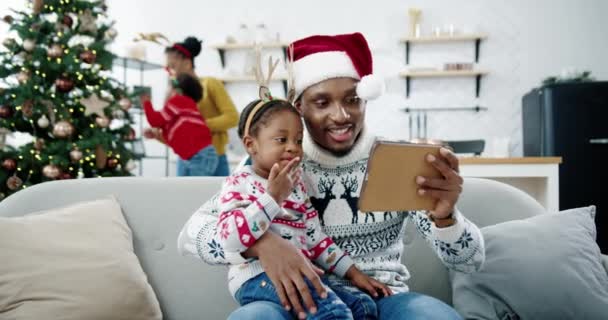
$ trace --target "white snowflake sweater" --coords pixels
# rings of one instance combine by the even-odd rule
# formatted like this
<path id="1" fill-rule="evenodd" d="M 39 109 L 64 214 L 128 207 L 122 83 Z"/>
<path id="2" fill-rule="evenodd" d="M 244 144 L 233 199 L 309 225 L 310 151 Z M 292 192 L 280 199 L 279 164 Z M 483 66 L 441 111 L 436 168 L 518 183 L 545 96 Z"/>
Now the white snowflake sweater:
<path id="1" fill-rule="evenodd" d="M 365 213 L 357 211 L 357 203 L 370 151 L 376 137 L 364 130 L 352 150 L 345 156 L 337 157 L 320 148 L 306 134 L 304 141 L 305 156 L 302 166 L 311 201 L 318 213 L 325 232 L 340 248 L 348 253 L 359 269 L 378 280 L 388 285 L 397 293 L 409 290 L 405 282 L 410 276 L 406 268 L 402 263 L 403 245 L 403 233 L 408 222 L 414 223 L 418 231 L 429 243 L 443 263 L 449 268 L 464 272 L 473 272 L 480 269 L 485 258 L 484 242 L 480 230 L 457 210 L 454 214 L 456 224 L 445 228 L 437 228 L 427 216 L 426 212 L 419 211 L 405 212 L 377 212 Z M 178 241 L 179 250 L 183 254 L 197 257 L 210 264 L 236 264 L 244 262 L 240 255 L 227 255 L 220 242 L 220 236 L 216 229 L 219 213 L 218 197 L 214 197 L 194 213 L 181 231 Z M 406 254 L 407 259 L 416 259 Z"/>
<path id="2" fill-rule="evenodd" d="M 237 261 L 242 260 L 241 253 L 245 251 L 251 246 L 267 231 L 274 232 L 280 235 L 302 251 L 305 256 L 314 261 L 325 270 L 342 277 L 353 264 L 352 260 L 326 235 L 322 231 L 317 212 L 310 203 L 305 186 L 302 182 L 298 183 L 291 194 L 280 206 L 266 191 L 268 181 L 256 175 L 251 166 L 245 166 L 226 179 L 219 198 L 218 243 L 223 248 L 225 256 Z M 258 260 L 253 259 L 247 262 L 231 266 L 228 275 L 230 291 L 234 296 L 243 283 L 264 271 Z"/>

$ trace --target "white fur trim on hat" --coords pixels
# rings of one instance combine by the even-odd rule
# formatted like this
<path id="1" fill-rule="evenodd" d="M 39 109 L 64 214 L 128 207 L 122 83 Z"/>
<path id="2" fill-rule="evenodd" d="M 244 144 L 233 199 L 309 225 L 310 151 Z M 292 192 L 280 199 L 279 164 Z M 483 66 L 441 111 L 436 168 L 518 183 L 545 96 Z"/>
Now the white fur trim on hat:
<path id="1" fill-rule="evenodd" d="M 295 61 L 293 65 L 295 78 L 294 84 L 297 97 L 306 89 L 311 86 L 328 79 L 343 77 L 348 77 L 356 79 L 360 78 L 349 56 L 345 52 L 339 51 L 328 51 L 311 54 Z"/>
<path id="2" fill-rule="evenodd" d="M 358 84 L 356 90 L 358 96 L 364 100 L 373 100 L 377 98 L 383 94 L 385 90 L 385 84 L 382 78 L 378 76 L 373 75 L 368 75 L 363 77 Z"/>

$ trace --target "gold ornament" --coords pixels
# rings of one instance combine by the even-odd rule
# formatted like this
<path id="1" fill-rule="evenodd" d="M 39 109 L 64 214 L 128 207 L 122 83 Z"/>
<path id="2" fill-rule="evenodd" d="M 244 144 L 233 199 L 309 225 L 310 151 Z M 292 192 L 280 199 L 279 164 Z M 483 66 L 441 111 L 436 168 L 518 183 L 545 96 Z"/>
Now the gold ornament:
<path id="1" fill-rule="evenodd" d="M 33 0 L 32 9 L 34 13 L 35 14 L 39 14 L 42 10 L 44 5 L 44 1 L 42 0 Z"/>
<path id="2" fill-rule="evenodd" d="M 143 41 L 147 41 L 155 43 L 164 47 L 171 45 L 171 42 L 167 37 L 160 33 L 156 32 L 152 33 L 138 33 L 134 39 L 132 40 L 135 42 Z"/>
<path id="3" fill-rule="evenodd" d="M 110 104 L 106 100 L 100 99 L 98 95 L 96 94 L 92 94 L 92 95 L 86 98 L 81 99 L 80 102 L 84 107 L 85 105 L 85 115 L 88 116 L 92 114 L 103 115 L 104 113 L 103 111 L 105 107 L 106 107 Z"/>
<path id="4" fill-rule="evenodd" d="M 117 33 L 116 29 L 110 28 L 112 29 L 108 29 L 105 34 L 106 38 L 110 40 L 114 40 L 116 38 L 117 34 Z"/>
<path id="5" fill-rule="evenodd" d="M 121 108 L 125 111 L 129 110 L 131 108 L 132 104 L 131 100 L 128 98 L 124 97 L 119 100 L 119 104 Z"/>
<path id="6" fill-rule="evenodd" d="M 50 164 L 43 167 L 43 175 L 48 178 L 50 179 L 54 179 L 57 178 L 61 174 L 61 170 L 56 165 Z"/>
<path id="7" fill-rule="evenodd" d="M 80 59 L 84 62 L 88 64 L 92 64 L 96 59 L 96 54 L 94 53 L 90 50 L 86 50 L 80 54 Z"/>
<path id="8" fill-rule="evenodd" d="M 58 138 L 66 138 L 70 136 L 74 133 L 74 128 L 72 124 L 67 121 L 63 120 L 56 122 L 53 128 L 53 135 Z"/>
<path id="9" fill-rule="evenodd" d="M 33 115 L 33 101 L 31 100 L 26 100 L 23 104 L 22 109 L 22 113 L 24 116 L 29 118 L 30 117 Z"/>
<path id="10" fill-rule="evenodd" d="M 109 126 L 110 120 L 105 116 L 100 116 L 95 119 L 96 124 L 100 127 L 103 128 L 105 128 Z"/>
<path id="11" fill-rule="evenodd" d="M 43 139 L 39 138 L 35 140 L 34 144 L 34 148 L 39 151 L 43 149 L 45 143 Z"/>
<path id="12" fill-rule="evenodd" d="M 26 83 L 29 79 L 30 77 L 29 73 L 26 71 L 22 71 L 17 74 L 17 80 L 22 84 Z"/>
<path id="13" fill-rule="evenodd" d="M 33 51 L 36 45 L 35 40 L 31 39 L 25 39 L 23 43 L 23 47 L 26 51 L 31 52 Z"/>
<path id="14" fill-rule="evenodd" d="M 83 157 L 83 153 L 77 148 L 76 148 L 71 151 L 70 152 L 70 158 L 73 162 L 77 162 L 81 160 Z"/>
<path id="15" fill-rule="evenodd" d="M 96 162 L 96 167 L 99 169 L 104 169 L 106 165 L 107 159 L 107 155 L 103 147 L 104 146 L 98 145 L 95 150 Z"/>
<path id="16" fill-rule="evenodd" d="M 89 32 L 91 33 L 95 33 L 97 32 L 97 28 L 96 19 L 93 15 L 91 9 L 86 9 L 83 14 L 79 16 L 80 23 L 79 28 L 78 27 L 79 32 L 85 33 Z"/>
<path id="17" fill-rule="evenodd" d="M 15 39 L 11 38 L 7 38 L 3 41 L 3 45 L 7 48 L 9 49 L 13 47 L 16 43 Z"/>
<path id="18" fill-rule="evenodd" d="M 63 49 L 61 45 L 57 44 L 53 44 L 47 51 L 47 55 L 51 58 L 57 58 L 61 57 L 63 53 Z"/>
<path id="19" fill-rule="evenodd" d="M 6 183 L 8 188 L 13 191 L 19 188 L 23 185 L 23 182 L 18 176 L 14 175 L 8 178 Z"/>
<path id="20" fill-rule="evenodd" d="M 49 126 L 50 122 L 46 115 L 42 115 L 37 121 L 38 126 L 43 129 L 47 128 Z"/>

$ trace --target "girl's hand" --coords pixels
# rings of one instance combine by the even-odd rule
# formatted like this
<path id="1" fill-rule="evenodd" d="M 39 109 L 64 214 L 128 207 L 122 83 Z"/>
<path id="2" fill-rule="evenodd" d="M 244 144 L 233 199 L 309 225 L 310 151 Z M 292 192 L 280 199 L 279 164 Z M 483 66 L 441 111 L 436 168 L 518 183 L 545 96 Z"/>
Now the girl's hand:
<path id="1" fill-rule="evenodd" d="M 384 284 L 368 276 L 362 272 L 353 265 L 350 267 L 345 276 L 348 279 L 358 288 L 370 294 L 373 298 L 378 298 L 380 292 L 384 298 L 393 294 L 389 287 Z"/>
<path id="2" fill-rule="evenodd" d="M 271 169 L 268 180 L 268 192 L 275 200 L 279 205 L 291 194 L 295 185 L 300 178 L 300 171 L 297 170 L 296 167 L 300 160 L 300 158 L 296 157 L 289 162 L 283 169 L 280 169 L 279 164 L 275 163 Z"/>
<path id="3" fill-rule="evenodd" d="M 304 279 L 306 279 L 311 283 L 313 288 L 322 299 L 326 298 L 327 294 L 319 276 L 325 272 L 314 265 L 305 257 L 301 251 L 288 241 L 273 232 L 266 232 L 259 240 L 242 255 L 246 258 L 257 257 L 266 273 L 271 280 L 277 292 L 277 294 L 284 308 L 289 311 L 293 308 L 300 319 L 305 319 L 307 315 L 306 309 L 311 314 L 316 314 L 317 308 L 312 297 L 311 290 Z"/>

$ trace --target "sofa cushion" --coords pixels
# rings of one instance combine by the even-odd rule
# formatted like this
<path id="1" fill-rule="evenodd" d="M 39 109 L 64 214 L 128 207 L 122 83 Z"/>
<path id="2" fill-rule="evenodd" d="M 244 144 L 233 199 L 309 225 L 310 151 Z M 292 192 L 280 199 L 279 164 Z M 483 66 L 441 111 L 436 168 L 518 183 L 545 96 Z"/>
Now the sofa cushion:
<path id="1" fill-rule="evenodd" d="M 158 302 L 133 250 L 132 234 L 115 199 L 111 198 L 76 204 L 61 208 L 14 218 L 0 218 L 0 319 L 162 319 Z"/>
<path id="2" fill-rule="evenodd" d="M 543 214 L 523 220 L 512 221 L 482 228 L 486 249 L 486 261 L 481 271 L 474 274 L 468 274 L 452 271 L 450 275 L 452 281 L 454 306 L 466 319 L 604 319 L 608 311 L 608 276 L 602 262 L 600 250 L 595 241 L 596 231 L 594 221 L 595 207 L 591 206 L 549 214 Z"/>

